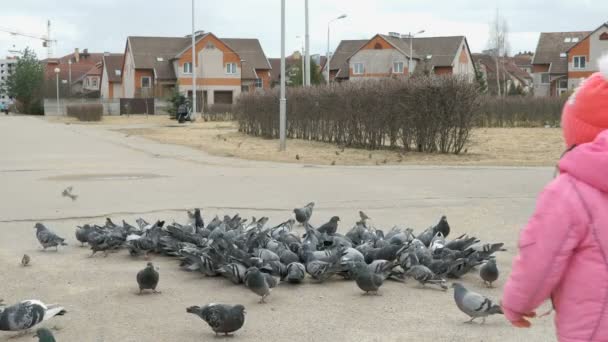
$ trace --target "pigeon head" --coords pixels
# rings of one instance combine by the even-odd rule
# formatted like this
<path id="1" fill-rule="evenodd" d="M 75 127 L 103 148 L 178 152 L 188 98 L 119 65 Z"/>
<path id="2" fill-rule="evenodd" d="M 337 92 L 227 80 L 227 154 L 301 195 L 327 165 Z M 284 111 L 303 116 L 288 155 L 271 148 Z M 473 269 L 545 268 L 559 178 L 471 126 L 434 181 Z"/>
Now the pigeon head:
<path id="1" fill-rule="evenodd" d="M 148 262 L 147 264 L 147 268 L 150 269 L 155 269 L 155 268 L 152 262 Z"/>
<path id="2" fill-rule="evenodd" d="M 47 228 L 41 223 L 36 223 L 34 227 L 35 229 L 40 230 Z"/>
<path id="3" fill-rule="evenodd" d="M 336 223 L 340 221 L 340 218 L 338 216 L 334 216 L 329 220 L 332 222 Z"/>
<path id="4" fill-rule="evenodd" d="M 39 341 L 54 341 L 53 337 L 53 335 L 49 329 L 45 328 L 38 328 L 34 337 L 39 337 Z"/>
<path id="5" fill-rule="evenodd" d="M 451 287 L 457 289 L 462 289 L 464 288 L 462 284 L 457 282 L 453 282 Z"/>
<path id="6" fill-rule="evenodd" d="M 201 307 L 197 306 L 191 306 L 186 309 L 187 314 L 188 313 L 199 314 L 200 310 L 201 312 Z"/>
<path id="7" fill-rule="evenodd" d="M 240 305 L 236 305 L 233 307 L 233 311 L 234 310 L 240 313 L 244 316 L 246 313 L 245 307 L 244 306 L 239 304 Z"/>

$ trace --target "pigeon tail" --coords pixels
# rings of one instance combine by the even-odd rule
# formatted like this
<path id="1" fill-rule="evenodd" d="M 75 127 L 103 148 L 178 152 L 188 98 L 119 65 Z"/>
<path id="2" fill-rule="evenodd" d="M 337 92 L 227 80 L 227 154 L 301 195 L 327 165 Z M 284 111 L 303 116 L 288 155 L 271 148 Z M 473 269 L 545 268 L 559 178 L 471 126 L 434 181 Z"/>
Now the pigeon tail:
<path id="1" fill-rule="evenodd" d="M 50 304 L 52 305 L 47 305 L 47 309 L 44 314 L 43 321 L 50 319 L 55 316 L 62 316 L 66 314 L 67 312 L 63 307 L 55 304 Z"/>

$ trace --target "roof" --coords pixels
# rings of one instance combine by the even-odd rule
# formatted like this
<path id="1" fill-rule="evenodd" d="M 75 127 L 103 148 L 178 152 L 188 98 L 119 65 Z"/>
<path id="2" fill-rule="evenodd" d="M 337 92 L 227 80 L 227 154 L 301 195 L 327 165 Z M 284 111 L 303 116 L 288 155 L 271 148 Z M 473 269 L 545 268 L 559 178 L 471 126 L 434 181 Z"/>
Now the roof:
<path id="1" fill-rule="evenodd" d="M 55 78 L 56 76 L 54 71 L 55 67 L 60 69 L 59 76 L 60 80 L 69 80 L 71 70 L 71 78 L 73 83 L 84 76 L 88 72 L 98 63 L 102 60 L 103 53 L 87 53 L 80 51 L 78 63 L 75 59 L 74 52 L 59 58 L 45 59 L 40 61 L 45 67 L 45 74 L 46 78 Z M 70 59 L 72 62 L 71 66 L 69 63 Z"/>
<path id="2" fill-rule="evenodd" d="M 566 38 L 576 38 L 580 41 L 590 34 L 589 30 L 579 32 L 545 32 L 541 33 L 532 63 L 536 65 L 541 64 L 549 64 L 550 66 L 549 72 L 555 74 L 560 74 L 567 73 L 567 58 L 559 56 L 561 53 L 565 53 L 578 42 L 566 42 Z"/>
<path id="3" fill-rule="evenodd" d="M 230 48 L 234 50 L 238 55 L 255 69 L 271 69 L 271 66 L 264 52 L 258 39 L 238 38 L 220 38 L 220 40 L 227 44 Z"/>
<path id="4" fill-rule="evenodd" d="M 101 76 L 102 66 L 102 64 L 100 63 L 94 66 L 87 71 L 86 76 Z"/>
<path id="5" fill-rule="evenodd" d="M 103 57 L 103 63 L 104 67 L 107 71 L 108 81 L 114 83 L 121 83 L 122 79 L 121 75 L 123 62 L 124 62 L 124 54 L 111 54 Z M 117 75 L 117 71 L 119 72 Z"/>
<path id="6" fill-rule="evenodd" d="M 608 28 L 608 22 L 606 22 L 601 25 L 593 31 L 588 34 L 578 42 L 569 48 L 568 51 L 575 47 L 576 46 L 582 43 L 583 39 L 584 40 L 599 30 L 605 27 Z"/>
<path id="7" fill-rule="evenodd" d="M 448 36 L 446 37 L 435 37 L 413 38 L 413 42 L 414 58 L 418 58 L 422 60 L 427 60 L 432 67 L 451 67 L 462 42 L 466 38 L 463 36 Z M 402 38 L 402 40 L 409 40 L 409 38 Z M 430 56 L 430 60 L 426 58 Z"/>
<path id="8" fill-rule="evenodd" d="M 370 40 L 366 39 L 364 40 L 342 40 L 339 44 L 330 60 L 330 70 L 343 70 L 336 75 L 336 77 L 348 77 L 349 66 L 348 63 L 348 59 L 358 50 L 366 43 Z"/>
<path id="9" fill-rule="evenodd" d="M 500 60 L 501 67 L 499 71 L 501 79 L 505 77 L 505 72 L 511 76 L 516 78 L 523 83 L 528 82 L 532 80 L 532 76 L 528 73 L 516 65 L 515 58 L 511 58 L 507 57 Z M 475 63 L 479 64 L 484 66 L 486 71 L 486 77 L 490 80 L 496 80 L 496 61 L 494 57 L 490 55 L 486 54 L 473 54 L 472 56 Z"/>
<path id="10" fill-rule="evenodd" d="M 405 56 L 409 57 L 410 53 L 410 38 L 404 39 L 398 37 L 394 37 L 389 35 L 384 35 L 380 34 L 377 36 L 381 36 L 383 38 L 396 48 L 402 52 Z M 415 54 L 415 51 L 412 51 L 413 54 Z"/>
<path id="11" fill-rule="evenodd" d="M 171 62 L 177 52 L 181 51 L 191 43 L 191 39 L 186 37 L 143 37 L 133 36 L 128 38 L 134 62 L 135 69 L 153 69 L 155 72 L 155 77 L 160 80 L 172 80 L 176 79 L 175 71 Z"/>

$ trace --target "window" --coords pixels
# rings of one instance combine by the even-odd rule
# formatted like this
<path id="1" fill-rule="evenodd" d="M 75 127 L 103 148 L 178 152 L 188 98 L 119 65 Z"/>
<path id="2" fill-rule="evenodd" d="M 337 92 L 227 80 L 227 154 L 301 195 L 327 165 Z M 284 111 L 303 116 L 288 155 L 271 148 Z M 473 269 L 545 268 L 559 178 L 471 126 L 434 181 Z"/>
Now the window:
<path id="1" fill-rule="evenodd" d="M 580 39 L 578 37 L 574 37 L 573 39 L 572 37 L 572 42 L 576 43 L 579 42 Z"/>
<path id="2" fill-rule="evenodd" d="M 205 47 L 207 49 L 215 49 L 215 45 L 211 42 L 208 42 Z"/>
<path id="3" fill-rule="evenodd" d="M 566 58 L 567 56 L 567 54 L 565 53 L 560 53 L 560 58 Z"/>
<path id="4" fill-rule="evenodd" d="M 158 62 L 163 62 L 164 60 L 164 58 L 162 57 L 157 57 L 156 60 Z"/>
<path id="5" fill-rule="evenodd" d="M 98 85 L 98 81 L 95 77 L 93 80 L 92 78 L 92 87 L 97 87 Z"/>
<path id="6" fill-rule="evenodd" d="M 255 80 L 255 87 L 258 88 L 263 88 L 263 80 L 258 78 L 258 79 Z"/>
<path id="7" fill-rule="evenodd" d="M 145 76 L 141 78 L 141 87 L 144 88 L 151 88 L 151 77 L 147 76 Z"/>
<path id="8" fill-rule="evenodd" d="M 121 76 L 121 70 L 115 70 L 115 75 L 117 76 Z"/>
<path id="9" fill-rule="evenodd" d="M 566 80 L 560 80 L 558 86 L 560 88 L 567 88 L 568 86 L 568 81 Z"/>
<path id="10" fill-rule="evenodd" d="M 582 69 L 586 68 L 586 56 L 574 56 L 573 59 L 573 68 L 576 69 Z"/>
<path id="11" fill-rule="evenodd" d="M 235 74 L 237 73 L 236 64 L 237 63 L 227 63 L 226 66 L 226 74 Z"/>
<path id="12" fill-rule="evenodd" d="M 572 38 L 570 37 L 566 37 L 564 40 L 564 42 L 568 43 L 572 42 Z"/>
<path id="13" fill-rule="evenodd" d="M 192 64 L 191 62 L 187 62 L 183 64 L 183 73 L 186 74 L 191 74 L 192 72 Z"/>
<path id="14" fill-rule="evenodd" d="M 86 78 L 85 81 L 85 86 L 87 86 L 88 87 L 90 83 L 90 82 L 89 78 Z"/>
<path id="15" fill-rule="evenodd" d="M 400 74 L 404 72 L 404 63 L 402 62 L 394 62 L 393 65 L 393 73 L 397 73 Z"/>
<path id="16" fill-rule="evenodd" d="M 549 84 L 550 82 L 550 74 L 548 73 L 542 73 L 541 76 L 541 83 L 544 84 Z"/>
<path id="17" fill-rule="evenodd" d="M 354 63 L 353 70 L 353 74 L 357 74 L 359 75 L 364 73 L 364 64 L 362 63 Z"/>

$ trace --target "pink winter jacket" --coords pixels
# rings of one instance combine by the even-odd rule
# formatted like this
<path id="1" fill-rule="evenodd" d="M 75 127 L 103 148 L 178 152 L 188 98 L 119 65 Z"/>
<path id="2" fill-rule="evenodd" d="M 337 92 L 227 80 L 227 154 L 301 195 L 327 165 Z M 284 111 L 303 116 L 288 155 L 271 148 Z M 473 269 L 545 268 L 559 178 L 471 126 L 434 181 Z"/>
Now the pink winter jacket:
<path id="1" fill-rule="evenodd" d="M 511 274 L 505 286 L 502 304 L 506 318 L 513 322 L 519 320 L 524 313 L 532 312 L 547 299 L 552 299 L 556 314 L 557 338 L 562 342 L 608 341 L 608 131 L 604 131 L 591 143 L 581 145 L 566 154 L 559 163 L 560 175 L 548 185 L 538 199 L 536 210 L 526 227 L 522 230 L 519 240 L 519 254 L 514 260 Z"/>

